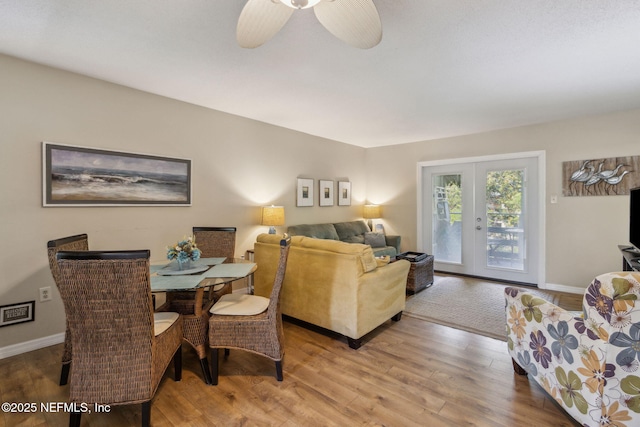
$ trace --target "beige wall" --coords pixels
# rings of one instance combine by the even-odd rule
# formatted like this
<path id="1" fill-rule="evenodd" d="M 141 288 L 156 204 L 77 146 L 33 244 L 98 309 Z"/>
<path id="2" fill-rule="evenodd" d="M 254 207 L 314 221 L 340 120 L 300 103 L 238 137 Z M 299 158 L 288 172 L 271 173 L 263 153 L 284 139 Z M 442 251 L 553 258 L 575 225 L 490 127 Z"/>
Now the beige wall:
<path id="1" fill-rule="evenodd" d="M 258 225 L 261 205 L 274 203 L 286 206 L 287 225 L 359 219 L 363 202 L 384 204 L 382 222 L 389 234 L 402 234 L 404 250 L 416 250 L 416 176 L 417 162 L 512 152 L 544 150 L 547 156 L 546 217 L 546 283 L 584 288 L 595 274 L 618 269 L 622 261 L 615 245 L 627 243 L 628 205 L 627 197 L 561 197 L 561 162 L 571 160 L 640 154 L 640 110 L 485 133 L 367 150 L 215 111 L 0 55 L 0 186 L 0 238 L 5 246 L 1 260 L 0 305 L 38 299 L 38 287 L 53 286 L 54 301 L 36 304 L 36 321 L 0 329 L 0 358 L 4 347 L 64 332 L 63 307 L 48 270 L 45 245 L 49 239 L 86 232 L 93 249 L 151 249 L 152 260 L 163 260 L 165 246 L 190 231 L 192 225 L 234 225 L 238 227 L 237 256 L 253 246 L 256 235 L 267 228 Z M 193 159 L 193 207 L 42 208 L 41 141 Z M 353 184 L 352 207 L 295 207 L 295 185 L 297 176 L 317 179 L 348 179 Z M 547 203 L 551 194 L 560 195 L 557 205 Z"/>
<path id="2" fill-rule="evenodd" d="M 417 249 L 417 162 L 543 150 L 546 154 L 546 284 L 585 288 L 595 275 L 605 272 L 620 270 L 622 261 L 616 245 L 628 243 L 628 196 L 562 197 L 561 166 L 564 161 L 621 156 L 640 155 L 640 109 L 613 114 L 570 120 L 451 138 L 407 144 L 400 147 L 384 147 L 367 150 L 367 196 L 372 202 L 383 204 L 385 220 L 393 224 L 394 231 L 403 235 L 403 250 Z M 550 195 L 558 195 L 558 204 L 550 204 Z M 380 170 L 393 171 L 392 174 L 379 174 Z"/>
<path id="3" fill-rule="evenodd" d="M 268 229 L 258 225 L 261 205 L 274 203 L 285 206 L 287 224 L 350 220 L 360 217 L 365 194 L 365 149 L 320 138 L 180 102 L 0 55 L 0 179 L 2 190 L 0 201 L 0 240 L 5 247 L 1 258 L 0 305 L 36 300 L 35 322 L 0 328 L 0 348 L 64 331 L 64 317 L 62 304 L 50 274 L 46 256 L 46 242 L 51 239 L 87 232 L 91 249 L 151 249 L 152 260 L 164 260 L 166 246 L 189 232 L 192 226 L 238 226 L 236 254 L 240 256 L 253 245 L 256 235 Z M 42 208 L 41 141 L 193 159 L 193 205 L 189 207 L 106 207 Z M 295 208 L 296 180 L 298 176 L 320 179 L 349 179 L 352 183 L 352 206 L 319 208 L 317 200 L 314 207 Z M 54 300 L 38 303 L 38 287 L 53 286 Z"/>

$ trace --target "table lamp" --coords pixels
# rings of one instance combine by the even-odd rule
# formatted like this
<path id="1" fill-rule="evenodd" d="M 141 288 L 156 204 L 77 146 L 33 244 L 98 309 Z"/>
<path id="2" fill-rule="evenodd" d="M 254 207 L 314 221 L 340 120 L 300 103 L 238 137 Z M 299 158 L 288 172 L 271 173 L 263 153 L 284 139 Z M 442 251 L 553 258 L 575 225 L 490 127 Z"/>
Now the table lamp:
<path id="1" fill-rule="evenodd" d="M 367 223 L 369 227 L 373 232 L 373 226 L 372 219 L 376 219 L 381 218 L 381 207 L 378 205 L 364 205 L 363 212 L 363 217 L 369 221 Z"/>
<path id="2" fill-rule="evenodd" d="M 280 226 L 285 224 L 284 206 L 271 206 L 266 206 L 262 208 L 262 214 L 261 225 L 266 225 L 270 226 L 269 230 L 269 234 L 276 234 L 275 226 Z"/>

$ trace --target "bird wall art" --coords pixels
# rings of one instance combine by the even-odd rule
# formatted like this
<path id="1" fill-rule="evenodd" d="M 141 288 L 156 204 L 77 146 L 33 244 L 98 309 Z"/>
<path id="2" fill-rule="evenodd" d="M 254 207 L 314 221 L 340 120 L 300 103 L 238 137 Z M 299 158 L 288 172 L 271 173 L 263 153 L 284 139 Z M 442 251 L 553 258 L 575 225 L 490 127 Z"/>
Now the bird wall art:
<path id="1" fill-rule="evenodd" d="M 640 156 L 626 156 L 628 157 L 605 158 L 563 162 L 563 196 L 591 196 L 628 195 L 630 188 L 640 187 Z"/>

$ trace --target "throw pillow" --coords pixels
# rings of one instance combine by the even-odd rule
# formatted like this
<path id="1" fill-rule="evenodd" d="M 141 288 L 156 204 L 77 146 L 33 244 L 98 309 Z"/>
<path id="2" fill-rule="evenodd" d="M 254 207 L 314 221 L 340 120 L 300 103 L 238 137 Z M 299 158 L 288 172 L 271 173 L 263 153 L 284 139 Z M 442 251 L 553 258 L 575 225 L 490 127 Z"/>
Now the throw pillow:
<path id="1" fill-rule="evenodd" d="M 369 233 L 365 233 L 364 239 L 364 243 L 372 247 L 373 248 L 384 247 L 386 246 L 386 242 L 385 237 L 383 234 L 374 232 L 367 232 Z"/>

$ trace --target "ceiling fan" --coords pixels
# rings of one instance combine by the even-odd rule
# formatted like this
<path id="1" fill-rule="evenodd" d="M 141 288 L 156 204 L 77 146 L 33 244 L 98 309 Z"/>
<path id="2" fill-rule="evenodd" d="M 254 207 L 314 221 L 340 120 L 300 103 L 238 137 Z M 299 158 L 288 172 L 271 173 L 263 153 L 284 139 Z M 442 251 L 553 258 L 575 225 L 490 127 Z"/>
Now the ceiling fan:
<path id="1" fill-rule="evenodd" d="M 248 0 L 239 17 L 237 28 L 237 40 L 239 45 L 244 48 L 255 48 L 262 45 L 274 36 L 286 23 L 296 9 L 302 9 L 313 8 L 317 18 L 324 27 L 337 38 L 355 47 L 366 49 L 374 47 L 382 40 L 382 27 L 378 12 L 372 0 Z"/>

